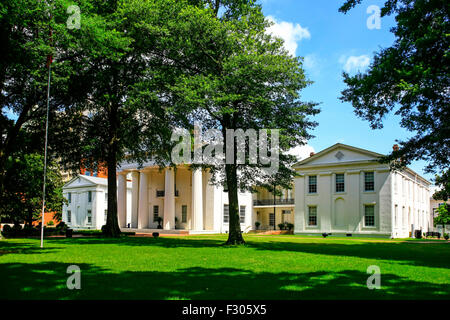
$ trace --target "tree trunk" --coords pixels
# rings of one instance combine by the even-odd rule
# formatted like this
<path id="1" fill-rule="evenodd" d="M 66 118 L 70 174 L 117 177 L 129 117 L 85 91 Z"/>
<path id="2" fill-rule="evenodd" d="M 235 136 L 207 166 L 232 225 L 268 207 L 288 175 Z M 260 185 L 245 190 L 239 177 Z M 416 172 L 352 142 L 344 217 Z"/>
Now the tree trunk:
<path id="1" fill-rule="evenodd" d="M 239 209 L 238 196 L 237 173 L 237 169 L 236 164 L 226 164 L 225 167 L 227 183 L 228 188 L 229 210 L 229 236 L 226 244 L 231 245 L 244 244 L 245 242 L 242 236 L 240 225 Z"/>
<path id="2" fill-rule="evenodd" d="M 27 222 L 30 227 L 32 227 L 33 221 L 33 212 L 31 208 L 28 208 L 28 217 Z"/>
<path id="3" fill-rule="evenodd" d="M 105 235 L 111 237 L 119 237 L 121 232 L 119 226 L 118 222 L 117 203 L 117 178 L 116 174 L 117 160 L 117 131 L 118 127 L 117 110 L 116 106 L 112 106 L 109 116 L 109 139 L 107 159 L 108 177 L 108 200 L 107 219 L 106 226 Z"/>

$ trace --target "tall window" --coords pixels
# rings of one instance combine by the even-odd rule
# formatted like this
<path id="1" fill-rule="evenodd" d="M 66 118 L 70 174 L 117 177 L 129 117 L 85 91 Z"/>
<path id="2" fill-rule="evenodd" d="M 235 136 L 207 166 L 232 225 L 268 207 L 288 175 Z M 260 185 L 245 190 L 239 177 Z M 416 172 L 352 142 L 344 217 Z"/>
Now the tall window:
<path id="1" fill-rule="evenodd" d="M 270 213 L 269 216 L 269 224 L 270 226 L 274 226 L 275 224 L 275 215 L 274 213 Z"/>
<path id="2" fill-rule="evenodd" d="M 375 225 L 375 214 L 374 205 L 365 205 L 364 208 L 364 225 L 367 227 L 374 227 Z"/>
<path id="3" fill-rule="evenodd" d="M 315 206 L 309 206 L 308 209 L 308 225 L 311 226 L 317 226 L 317 207 Z"/>
<path id="4" fill-rule="evenodd" d="M 317 193 L 317 176 L 309 176 L 308 179 L 308 192 L 311 193 Z"/>
<path id="5" fill-rule="evenodd" d="M 155 205 L 154 207 L 153 205 L 153 222 L 158 222 L 159 212 L 159 206 Z"/>
<path id="6" fill-rule="evenodd" d="M 364 190 L 367 191 L 374 191 L 374 172 L 365 172 L 364 175 Z"/>
<path id="7" fill-rule="evenodd" d="M 88 191 L 88 201 L 89 203 L 92 202 L 92 191 Z"/>
<path id="8" fill-rule="evenodd" d="M 344 174 L 336 174 L 335 179 L 335 188 L 336 192 L 344 192 L 345 190 Z"/>
<path id="9" fill-rule="evenodd" d="M 69 209 L 67 212 L 67 222 L 70 223 L 71 223 L 71 212 Z"/>
<path id="10" fill-rule="evenodd" d="M 72 194 L 70 191 L 68 194 L 68 202 L 70 205 L 72 198 Z"/>
<path id="11" fill-rule="evenodd" d="M 222 222 L 227 223 L 229 222 L 229 206 L 228 204 L 224 204 L 224 205 L 223 213 L 224 221 Z"/>
<path id="12" fill-rule="evenodd" d="M 182 205 L 182 223 L 187 223 L 187 205 Z"/>
<path id="13" fill-rule="evenodd" d="M 246 207 L 244 206 L 240 206 L 240 223 L 244 223 L 245 221 L 245 213 Z"/>
<path id="14" fill-rule="evenodd" d="M 87 224 L 90 225 L 92 224 L 92 215 L 91 210 L 87 210 Z"/>

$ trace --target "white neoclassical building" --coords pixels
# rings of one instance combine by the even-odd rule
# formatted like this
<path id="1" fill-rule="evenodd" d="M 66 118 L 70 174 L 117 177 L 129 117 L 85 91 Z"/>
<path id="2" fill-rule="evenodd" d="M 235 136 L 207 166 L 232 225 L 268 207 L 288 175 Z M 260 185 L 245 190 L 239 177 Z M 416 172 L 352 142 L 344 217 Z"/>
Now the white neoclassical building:
<path id="1" fill-rule="evenodd" d="M 68 204 L 63 206 L 62 219 L 70 228 L 77 229 L 100 229 L 106 223 L 107 203 L 107 179 L 84 174 L 80 174 L 69 181 L 63 186 L 63 196 L 68 200 Z M 126 207 L 125 213 L 127 223 L 131 222 L 131 204 Z M 131 183 L 128 182 L 126 193 L 128 199 L 131 199 Z"/>
<path id="2" fill-rule="evenodd" d="M 294 167 L 299 175 L 295 180 L 295 234 L 313 234 L 330 233 L 334 235 L 359 235 L 382 236 L 397 238 L 409 237 L 414 230 L 428 231 L 432 226 L 430 219 L 430 182 L 408 168 L 401 171 L 390 171 L 388 164 L 381 164 L 376 160 L 383 155 L 374 152 L 338 143 L 297 163 Z"/>
<path id="3" fill-rule="evenodd" d="M 119 225 L 124 230 L 147 232 L 158 228 L 158 218 L 162 219 L 162 229 L 167 233 L 185 230 L 192 234 L 199 233 L 224 233 L 228 231 L 228 194 L 220 187 L 214 186 L 209 183 L 209 173 L 201 170 L 192 171 L 186 166 L 178 166 L 175 170 L 171 168 L 165 168 L 161 170 L 158 166 L 151 163 L 147 163 L 138 168 L 138 164 L 122 164 L 118 172 L 118 203 Z M 241 230 L 247 232 L 252 229 L 254 222 L 252 193 L 239 193 L 239 203 Z M 131 205 L 131 224 L 129 229 L 126 218 L 126 208 Z M 125 185 L 128 180 L 131 185 L 131 199 L 127 199 Z"/>

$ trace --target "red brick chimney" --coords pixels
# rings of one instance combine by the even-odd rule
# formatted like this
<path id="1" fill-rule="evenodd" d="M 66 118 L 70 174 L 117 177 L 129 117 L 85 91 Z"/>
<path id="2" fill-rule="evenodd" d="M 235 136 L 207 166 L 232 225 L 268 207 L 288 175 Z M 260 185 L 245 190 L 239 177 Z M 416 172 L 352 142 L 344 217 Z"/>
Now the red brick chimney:
<path id="1" fill-rule="evenodd" d="M 393 147 L 393 151 L 399 151 L 399 147 L 398 144 L 394 144 Z"/>
<path id="2" fill-rule="evenodd" d="M 316 154 L 315 153 L 315 152 L 310 152 L 310 157 Z"/>

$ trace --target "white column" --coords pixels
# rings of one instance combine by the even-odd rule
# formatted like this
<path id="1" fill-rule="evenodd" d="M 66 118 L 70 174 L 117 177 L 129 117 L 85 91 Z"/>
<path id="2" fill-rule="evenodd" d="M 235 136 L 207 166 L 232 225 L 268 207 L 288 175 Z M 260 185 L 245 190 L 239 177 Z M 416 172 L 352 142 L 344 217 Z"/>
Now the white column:
<path id="1" fill-rule="evenodd" d="M 203 204 L 202 171 L 199 169 L 197 169 L 192 172 L 192 212 L 193 226 L 193 230 L 204 230 L 203 219 Z"/>
<path id="2" fill-rule="evenodd" d="M 119 227 L 124 228 L 122 227 L 127 227 L 126 224 L 127 202 L 126 204 L 127 196 L 127 188 L 126 173 L 119 173 L 118 176 L 118 194 L 117 198 L 118 208 L 118 215 Z"/>
<path id="3" fill-rule="evenodd" d="M 165 174 L 165 186 L 164 209 L 164 213 L 163 226 L 164 230 L 175 229 L 175 197 L 174 172 L 172 168 L 166 169 Z"/>
<path id="4" fill-rule="evenodd" d="M 148 228 L 148 176 L 146 172 L 141 171 L 140 174 L 139 183 L 140 181 L 139 188 L 139 195 L 138 216 L 138 228 L 141 229 Z"/>
<path id="5" fill-rule="evenodd" d="M 137 228 L 138 226 L 138 216 L 139 196 L 139 173 L 137 172 L 132 172 L 132 196 L 131 217 L 131 227 L 133 228 Z"/>

